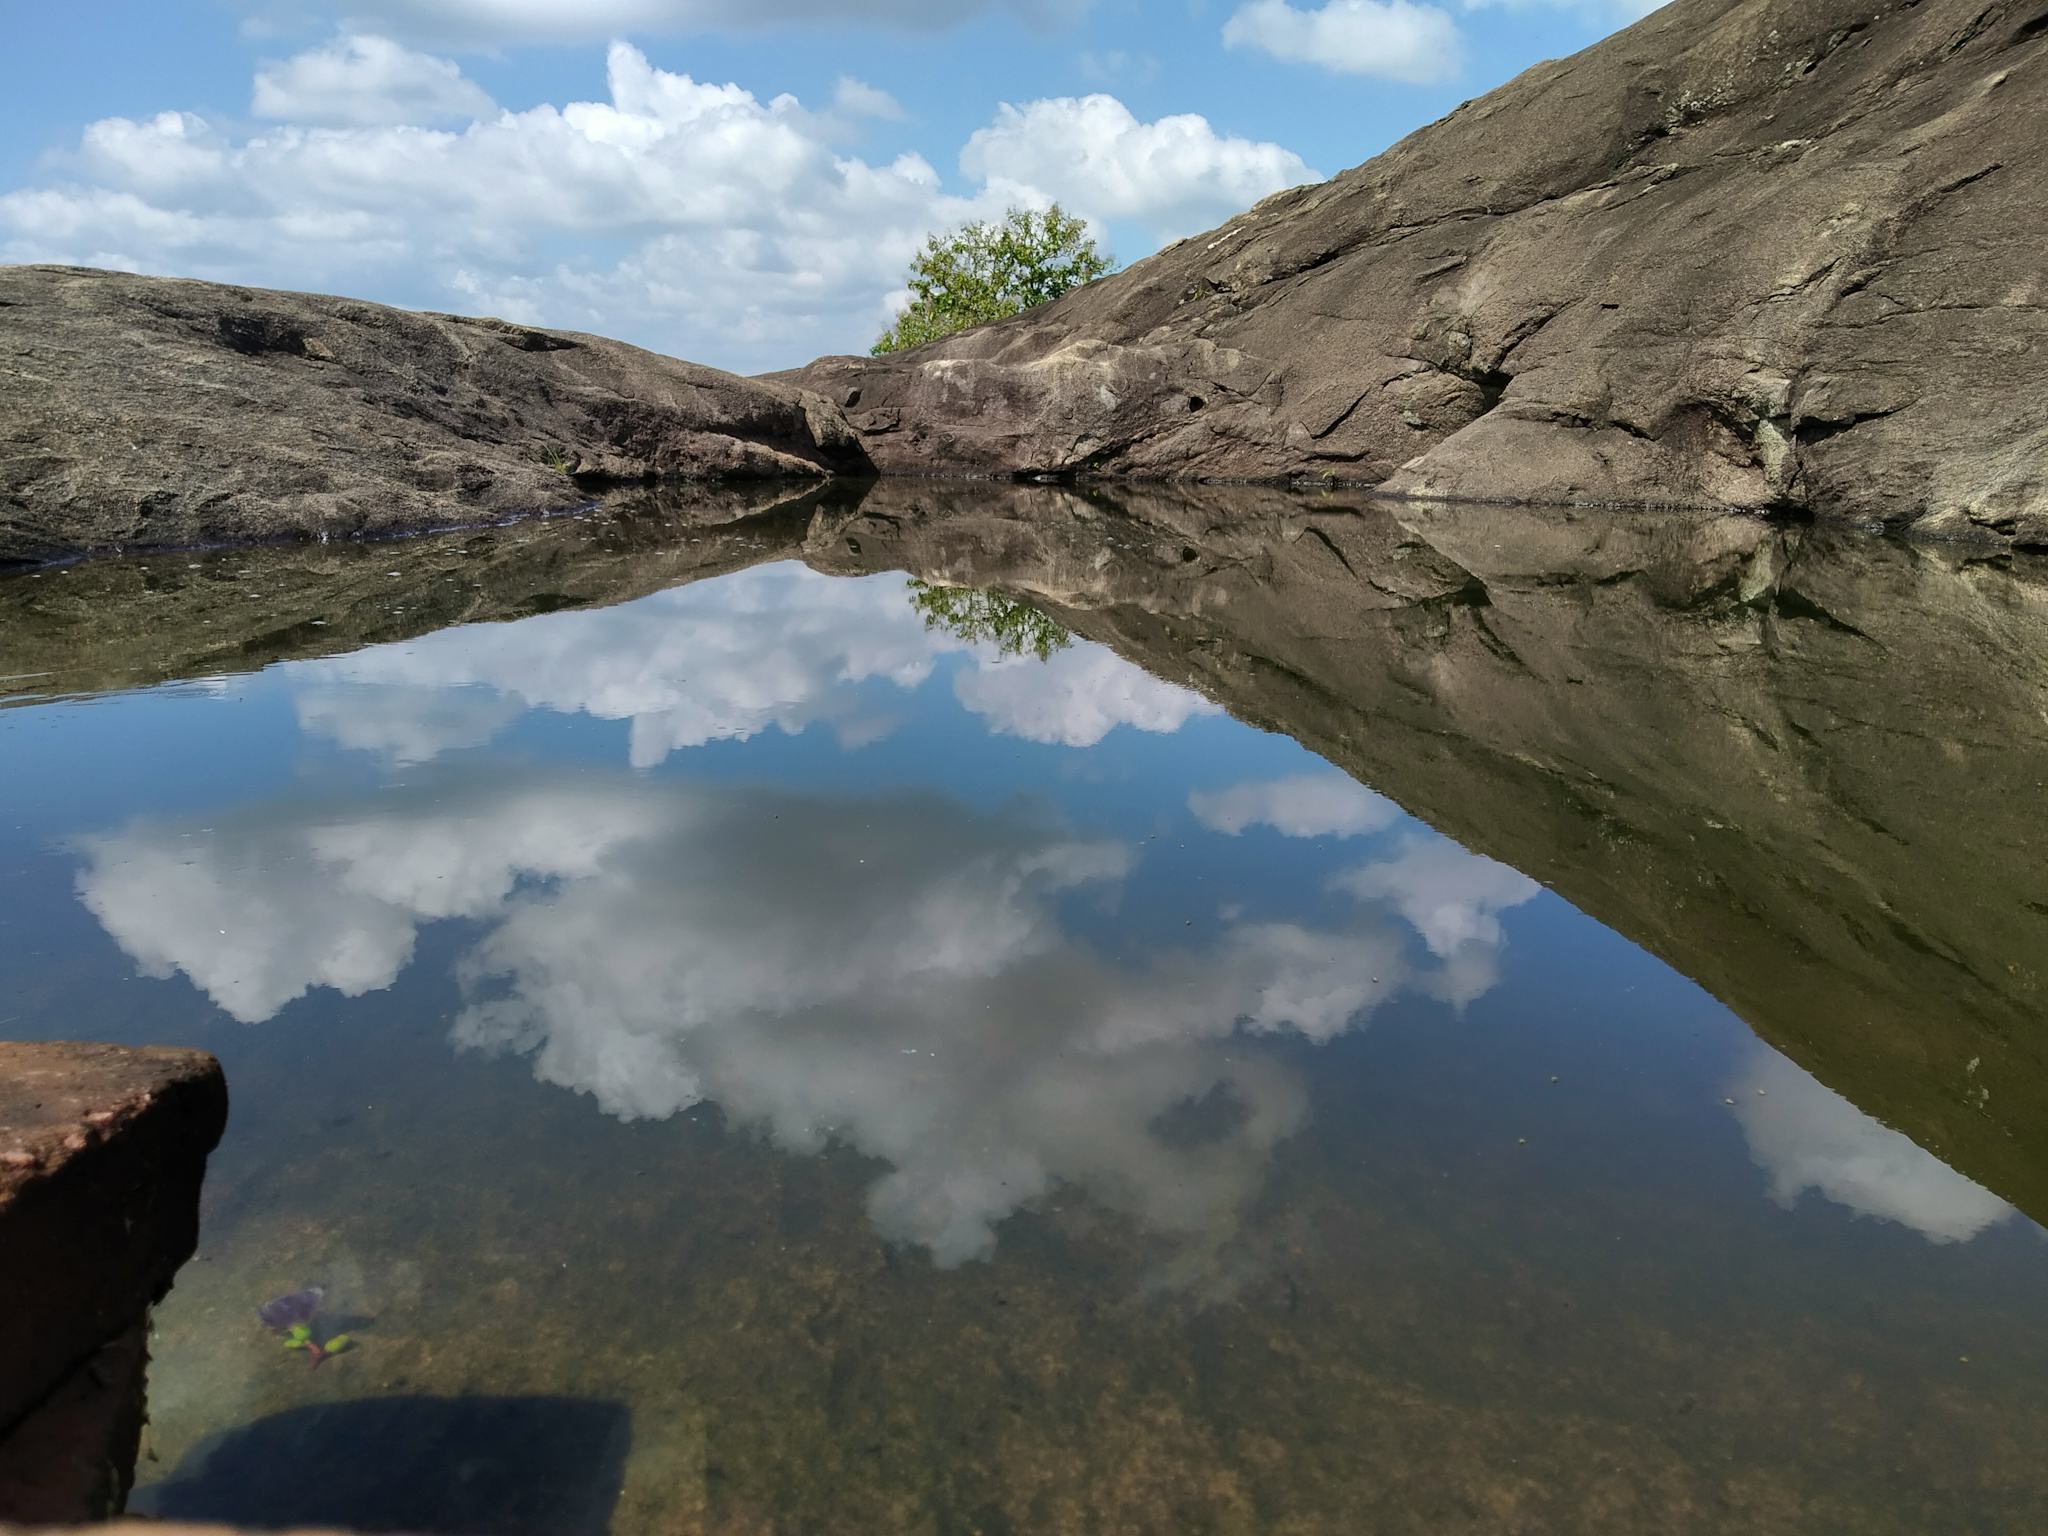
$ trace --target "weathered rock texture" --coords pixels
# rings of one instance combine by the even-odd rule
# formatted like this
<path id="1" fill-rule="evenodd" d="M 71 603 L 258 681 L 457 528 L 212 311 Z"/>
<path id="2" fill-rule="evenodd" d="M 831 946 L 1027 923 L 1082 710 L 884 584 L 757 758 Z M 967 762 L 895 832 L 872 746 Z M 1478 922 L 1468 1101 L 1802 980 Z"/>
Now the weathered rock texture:
<path id="1" fill-rule="evenodd" d="M 197 1243 L 199 1190 L 207 1157 L 226 1125 L 226 1089 L 217 1061 L 202 1052 L 89 1045 L 0 1043 L 0 1520 L 57 1521 L 117 1513 L 127 1493 L 142 1419 L 146 1316 Z"/>
<path id="2" fill-rule="evenodd" d="M 891 358 L 827 358 L 787 377 L 839 401 L 883 472 L 1091 472 L 1184 478 L 1340 477 L 1409 493 L 1566 503 L 1691 504 L 1804 512 L 1932 534 L 2048 544 L 2048 244 L 2048 0 L 1680 0 L 1578 56 L 1541 65 L 1331 182 L 1279 194 L 1226 225 L 1028 314 Z"/>
<path id="3" fill-rule="evenodd" d="M 747 380 L 588 336 L 326 298 L 65 268 L 0 268 L 0 562 L 124 548 L 409 530 L 562 508 L 619 481 L 855 473 L 1108 474 L 1186 479 L 1341 479 L 1406 493 L 1558 503 L 1683 504 L 1815 514 L 1942 536 L 2048 545 L 2048 401 L 2037 367 L 2048 346 L 2048 270 L 2039 225 L 2048 200 L 2048 0 L 1680 0 L 1573 59 L 1543 64 L 1329 183 L 1282 193 L 1216 230 L 1025 315 L 889 359 L 829 358 L 770 380 Z"/>
<path id="4" fill-rule="evenodd" d="M 825 475 L 865 469 L 865 459 L 837 410 L 799 388 L 753 381 L 598 338 L 482 320 L 407 312 L 356 301 L 68 268 L 0 267 L 0 561 L 201 542 L 369 534 L 488 521 L 573 506 L 618 482 Z"/>
<path id="5" fill-rule="evenodd" d="M 1192 496 L 1103 487 L 1073 491 L 884 480 L 853 515 L 818 519 L 806 557 L 830 571 L 905 568 L 935 581 L 1010 589 L 1162 677 L 1194 687 L 1247 722 L 1286 733 L 1466 846 L 1522 870 L 1702 985 L 1819 1080 L 2035 1217 L 2048 1218 L 2048 878 L 2038 854 L 2048 792 L 2048 561 L 2008 555 L 1972 562 L 1953 552 L 1732 516 L 1580 514 L 1219 489 Z"/>

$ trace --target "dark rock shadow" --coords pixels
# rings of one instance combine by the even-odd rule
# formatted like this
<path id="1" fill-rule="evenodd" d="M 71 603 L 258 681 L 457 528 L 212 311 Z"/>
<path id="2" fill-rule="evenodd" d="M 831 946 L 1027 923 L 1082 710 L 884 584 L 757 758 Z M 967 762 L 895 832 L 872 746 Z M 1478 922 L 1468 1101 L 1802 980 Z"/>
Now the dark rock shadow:
<path id="1" fill-rule="evenodd" d="M 137 1494 L 133 1511 L 161 1518 L 260 1527 L 300 1526 L 421 1533 L 425 1536 L 602 1536 L 609 1526 L 631 1440 L 630 1414 L 616 1402 L 537 1397 L 388 1397 L 295 1408 L 224 1434 L 196 1450 L 167 1482 Z"/>

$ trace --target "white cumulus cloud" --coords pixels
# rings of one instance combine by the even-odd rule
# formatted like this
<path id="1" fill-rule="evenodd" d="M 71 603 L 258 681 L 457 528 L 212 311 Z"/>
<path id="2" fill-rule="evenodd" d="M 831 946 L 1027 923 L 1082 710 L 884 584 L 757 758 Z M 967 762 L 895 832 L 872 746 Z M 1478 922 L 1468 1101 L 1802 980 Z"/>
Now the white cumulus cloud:
<path id="1" fill-rule="evenodd" d="M 451 61 L 411 50 L 386 38 L 361 34 L 342 36 L 326 45 L 259 68 L 254 80 L 251 109 L 255 117 L 309 124 L 385 125 L 473 121 L 496 111 L 491 98 Z"/>
<path id="2" fill-rule="evenodd" d="M 1282 61 L 1310 64 L 1334 71 L 1427 85 L 1455 78 L 1462 65 L 1462 45 L 1456 21 L 1448 11 L 1412 0 L 1327 0 L 1321 7 L 1298 8 L 1284 0 L 1250 0 L 1231 15 L 1222 32 L 1226 47 L 1257 50 Z"/>
<path id="3" fill-rule="evenodd" d="M 1275 190 L 1317 179 L 1304 160 L 1277 145 L 1219 134 L 1203 116 L 1186 113 L 1143 123 L 1114 96 L 1099 93 L 1000 106 L 994 123 L 973 133 L 961 155 L 962 168 L 978 180 L 1028 201 L 1036 189 L 1057 188 L 1062 199 L 1090 216 L 1127 218 L 1146 224 L 1161 241 L 1190 234 L 1219 222 Z"/>
<path id="4" fill-rule="evenodd" d="M 270 121 L 252 131 L 177 109 L 98 120 L 32 184 L 0 193 L 0 260 L 81 262 L 463 310 L 497 310 L 524 321 L 594 331 L 741 371 L 800 363 L 825 351 L 863 349 L 889 320 L 908 264 L 930 233 L 1056 199 L 1097 221 L 1123 221 L 1163 237 L 1217 221 L 1310 172 L 1280 146 L 1222 135 L 1196 115 L 1141 121 L 1108 95 L 1008 106 L 964 147 L 957 189 L 921 154 L 866 160 L 843 145 L 900 109 L 882 90 L 849 77 L 817 105 L 661 68 L 630 43 L 609 47 L 606 98 L 495 109 L 455 65 L 370 34 L 352 34 L 261 71 L 254 104 Z"/>
<path id="5" fill-rule="evenodd" d="M 881 26 L 921 31 L 941 30 L 989 13 L 1009 14 L 1037 28 L 1055 28 L 1076 19 L 1087 7 L 1087 0 L 334 0 L 328 9 L 353 18 L 373 17 L 411 35 L 458 47 L 494 47 L 504 43 L 539 41 L 602 41 L 624 33 L 649 34 L 750 30 L 820 24 Z M 259 21 L 283 9 L 276 0 L 244 0 L 244 7 Z"/>
<path id="6" fill-rule="evenodd" d="M 847 116 L 900 122 L 906 115 L 901 105 L 890 93 L 851 76 L 842 76 L 835 86 L 834 103 L 837 110 Z"/>

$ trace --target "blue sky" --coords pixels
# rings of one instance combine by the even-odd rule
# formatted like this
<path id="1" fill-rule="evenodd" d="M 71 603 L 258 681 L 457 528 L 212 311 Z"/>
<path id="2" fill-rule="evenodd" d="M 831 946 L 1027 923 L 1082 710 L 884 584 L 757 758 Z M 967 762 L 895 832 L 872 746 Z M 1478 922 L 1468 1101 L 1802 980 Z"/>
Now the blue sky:
<path id="1" fill-rule="evenodd" d="M 588 330 L 747 372 L 865 346 L 901 301 L 903 267 L 929 231 L 1055 198 L 1085 215 L 1125 261 L 1216 224 L 1274 189 L 1341 171 L 1540 59 L 1572 52 L 1654 7 L 1649 0 L 350 0 L 98 0 L 90 29 L 66 11 L 26 7 L 12 17 L 10 91 L 0 102 L 0 259 L 69 261 L 351 295 Z"/>

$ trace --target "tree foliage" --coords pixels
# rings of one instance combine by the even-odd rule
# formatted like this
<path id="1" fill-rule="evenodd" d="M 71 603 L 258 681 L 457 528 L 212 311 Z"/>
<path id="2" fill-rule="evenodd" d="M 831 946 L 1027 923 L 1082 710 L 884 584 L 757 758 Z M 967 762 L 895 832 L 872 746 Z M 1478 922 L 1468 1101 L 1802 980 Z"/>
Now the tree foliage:
<path id="1" fill-rule="evenodd" d="M 1019 598 L 998 591 L 947 586 L 914 579 L 910 583 L 910 602 L 923 618 L 927 629 L 945 632 L 970 643 L 992 642 L 1003 656 L 1035 655 L 1042 662 L 1071 643 L 1071 633 L 1047 615 Z"/>
<path id="2" fill-rule="evenodd" d="M 1088 234 L 1086 223 L 1054 205 L 1042 212 L 1013 207 L 996 223 L 975 221 L 948 235 L 931 235 L 923 252 L 913 261 L 910 277 L 911 305 L 871 348 L 875 355 L 924 344 L 968 327 L 997 320 L 1051 300 L 1112 270 L 1113 261 Z"/>

